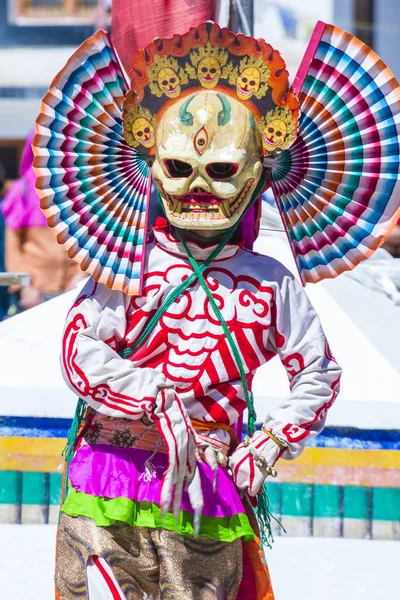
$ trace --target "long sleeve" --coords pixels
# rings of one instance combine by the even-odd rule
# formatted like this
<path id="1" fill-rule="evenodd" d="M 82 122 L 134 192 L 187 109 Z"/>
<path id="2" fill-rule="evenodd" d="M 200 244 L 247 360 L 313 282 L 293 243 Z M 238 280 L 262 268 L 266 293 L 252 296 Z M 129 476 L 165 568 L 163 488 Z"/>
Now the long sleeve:
<path id="1" fill-rule="evenodd" d="M 317 434 L 323 429 L 327 412 L 332 405 L 338 393 L 341 373 L 341 369 L 332 356 L 318 317 L 305 292 L 289 272 L 285 272 L 278 288 L 272 307 L 273 327 L 268 338 L 273 351 L 277 353 L 286 370 L 290 385 L 290 396 L 282 405 L 267 415 L 265 427 L 277 435 L 288 447 L 281 455 L 287 459 L 294 458 L 300 454 L 308 437 Z"/>
<path id="2" fill-rule="evenodd" d="M 125 303 L 130 299 L 121 292 L 112 291 L 90 279 L 86 285 L 69 313 L 64 330 L 61 362 L 64 378 L 68 386 L 98 412 L 113 417 L 121 417 L 133 419 L 141 418 L 145 411 L 151 411 L 159 388 L 165 386 L 166 382 L 164 375 L 154 369 L 134 367 L 129 360 L 121 358 L 115 350 L 118 344 L 125 339 L 126 325 Z"/>

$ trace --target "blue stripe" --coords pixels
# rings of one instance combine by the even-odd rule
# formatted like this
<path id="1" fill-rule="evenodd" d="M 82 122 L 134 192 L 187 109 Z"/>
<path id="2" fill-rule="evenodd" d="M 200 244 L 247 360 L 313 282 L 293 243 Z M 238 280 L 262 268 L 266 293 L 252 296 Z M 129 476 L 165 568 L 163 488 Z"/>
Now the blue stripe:
<path id="1" fill-rule="evenodd" d="M 330 448 L 363 449 L 381 449 L 400 450 L 400 430 L 370 430 L 351 427 L 326 427 L 320 435 L 308 441 L 308 447 Z M 66 438 L 73 419 L 62 418 L 28 417 L 8 416 L 10 417 L 0 417 L 0 436 L 18 436 L 36 438 Z"/>
<path id="2" fill-rule="evenodd" d="M 307 447 L 324 448 L 349 449 L 374 450 L 400 450 L 400 430 L 377 430 L 361 429 L 350 427 L 326 427 L 321 434 L 308 440 L 306 445 Z M 246 435 L 246 426 L 244 426 L 244 435 Z M 257 428 L 261 428 L 260 424 Z"/>
<path id="3" fill-rule="evenodd" d="M 0 437 L 17 437 L 15 436 L 38 438 L 66 438 L 69 430 L 72 423 L 72 419 L 64 418 L 25 417 L 13 416 L 4 416 L 0 418 Z"/>

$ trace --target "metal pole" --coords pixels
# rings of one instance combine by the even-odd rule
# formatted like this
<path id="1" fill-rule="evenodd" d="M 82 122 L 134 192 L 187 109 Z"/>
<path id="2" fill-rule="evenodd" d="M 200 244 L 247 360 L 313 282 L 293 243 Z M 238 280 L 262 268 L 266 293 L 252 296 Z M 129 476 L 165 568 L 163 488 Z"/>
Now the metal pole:
<path id="1" fill-rule="evenodd" d="M 230 29 L 236 32 L 240 32 L 246 35 L 252 36 L 254 32 L 254 0 L 231 0 L 230 23 L 229 22 Z"/>

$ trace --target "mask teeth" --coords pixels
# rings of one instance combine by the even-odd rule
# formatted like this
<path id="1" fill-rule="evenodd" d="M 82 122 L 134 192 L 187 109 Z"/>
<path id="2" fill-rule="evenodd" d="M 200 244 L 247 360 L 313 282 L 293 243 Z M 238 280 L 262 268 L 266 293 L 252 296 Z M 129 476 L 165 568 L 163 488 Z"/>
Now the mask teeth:
<path id="1" fill-rule="evenodd" d="M 228 218 L 230 217 L 230 204 L 229 200 L 225 200 L 221 202 L 220 206 L 222 210 L 223 215 Z"/>
<path id="2" fill-rule="evenodd" d="M 171 198 L 171 211 L 172 213 L 176 212 L 178 204 L 179 204 L 179 200 Z"/>

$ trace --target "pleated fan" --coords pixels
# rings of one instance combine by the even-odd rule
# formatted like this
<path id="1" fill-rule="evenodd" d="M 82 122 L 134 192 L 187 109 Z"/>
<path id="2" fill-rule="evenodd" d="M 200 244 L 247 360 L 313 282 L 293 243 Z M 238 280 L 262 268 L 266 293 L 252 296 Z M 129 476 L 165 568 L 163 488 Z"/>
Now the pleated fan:
<path id="1" fill-rule="evenodd" d="M 322 279 L 334 277 L 354 267 L 369 256 L 384 242 L 400 216 L 399 177 L 399 154 L 400 88 L 392 73 L 377 55 L 358 39 L 336 27 L 318 22 L 303 60 L 293 84 L 294 92 L 299 95 L 301 113 L 298 137 L 290 148 L 281 152 L 278 156 L 265 159 L 272 187 L 303 282 L 316 282 Z"/>
<path id="2" fill-rule="evenodd" d="M 146 218 L 150 189 L 150 173 L 143 156 L 124 141 L 121 116 L 124 97 L 129 88 L 120 65 L 106 34 L 99 31 L 82 44 L 55 79 L 43 100 L 36 126 L 36 135 L 33 145 L 35 156 L 34 166 L 37 177 L 37 189 L 48 224 L 57 234 L 57 239 L 67 250 L 70 257 L 79 263 L 82 269 L 109 287 L 131 295 L 140 293 L 142 274 L 142 256 L 144 252 L 147 225 Z"/>
<path id="3" fill-rule="evenodd" d="M 316 282 L 351 269 L 374 252 L 385 240 L 400 216 L 398 195 L 400 151 L 399 141 L 400 95 L 399 85 L 391 72 L 375 53 L 357 39 L 336 27 L 318 22 L 293 85 L 294 92 L 299 95 L 301 113 L 298 136 L 290 148 L 265 159 L 271 184 L 303 282 Z M 130 295 L 140 293 L 150 191 L 150 171 L 142 154 L 125 142 L 122 125 L 122 106 L 129 87 L 106 33 L 99 31 L 82 44 L 53 82 L 43 101 L 37 124 L 34 145 L 37 189 L 48 223 L 73 259 L 98 281 Z"/>

